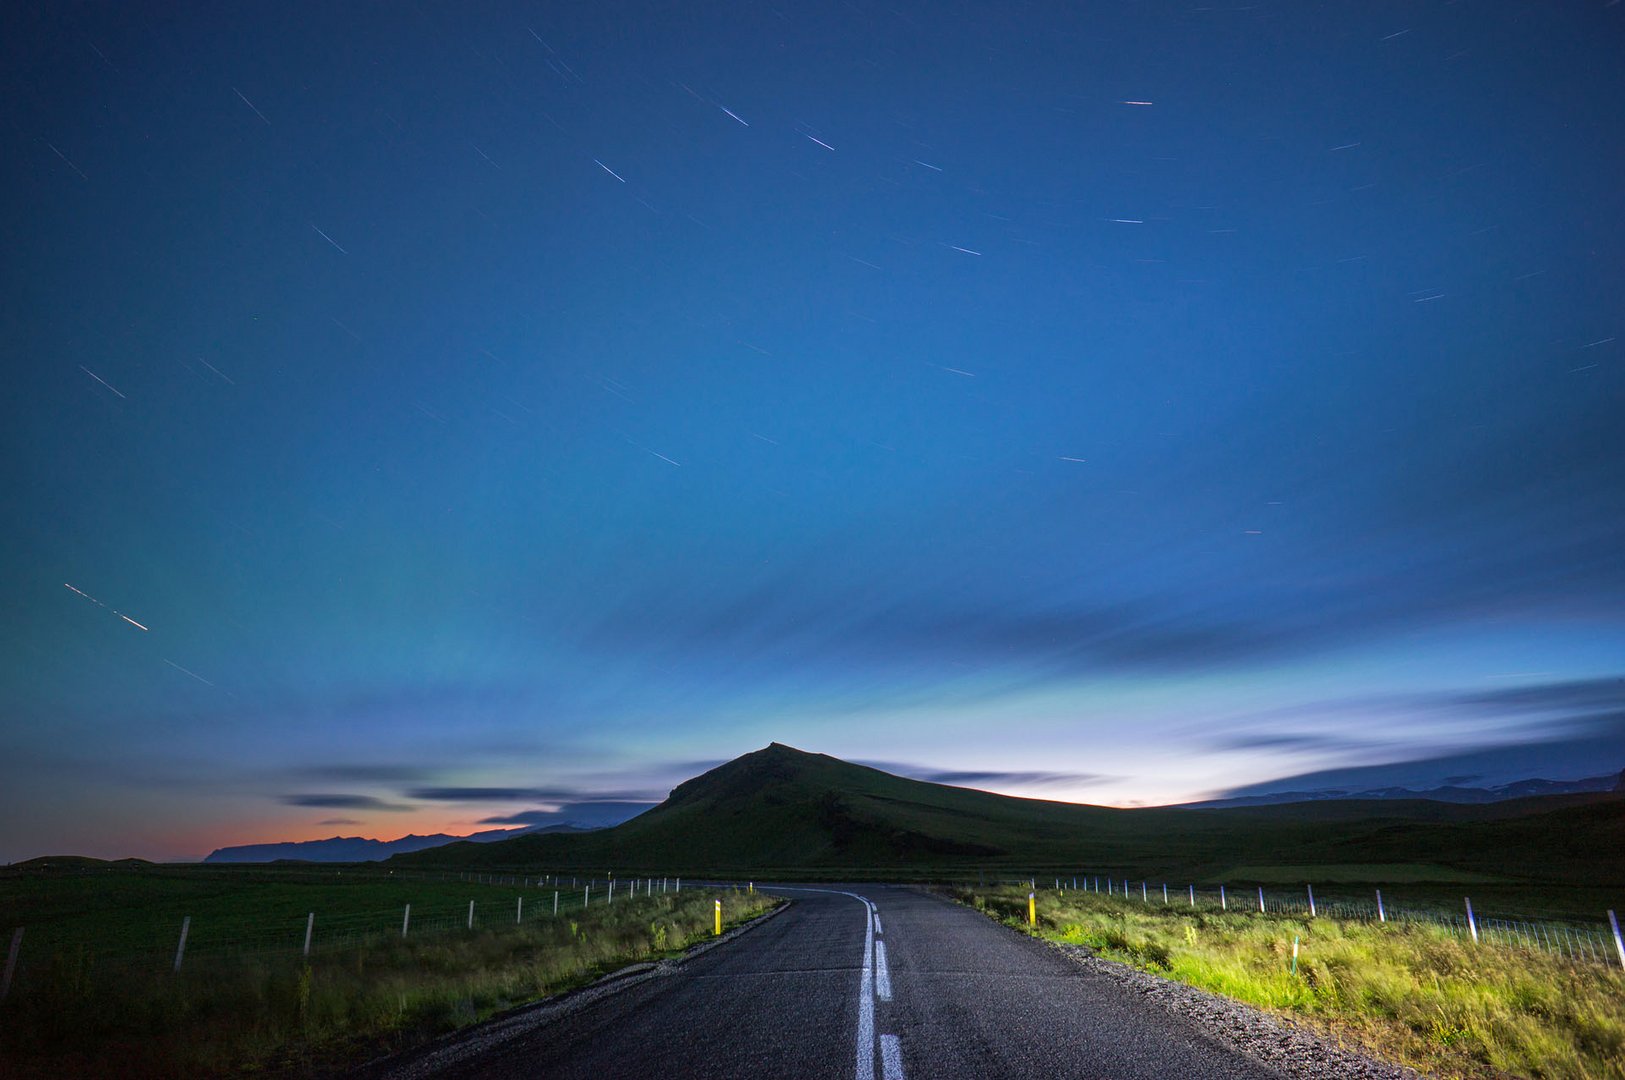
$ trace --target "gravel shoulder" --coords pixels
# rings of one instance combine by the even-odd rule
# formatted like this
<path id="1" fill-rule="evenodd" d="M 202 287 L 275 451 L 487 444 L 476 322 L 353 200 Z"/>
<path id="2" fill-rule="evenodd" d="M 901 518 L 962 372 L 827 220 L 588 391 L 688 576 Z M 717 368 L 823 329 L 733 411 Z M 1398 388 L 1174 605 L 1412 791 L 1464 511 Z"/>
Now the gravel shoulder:
<path id="1" fill-rule="evenodd" d="M 1255 1059 L 1292 1080 L 1425 1080 L 1424 1075 L 1410 1068 L 1371 1057 L 1339 1045 L 1323 1035 L 1249 1005 L 1186 984 L 1135 969 L 1123 963 L 1102 959 L 1087 947 L 1051 941 L 1045 943 L 1091 973 L 1112 980 L 1122 988 L 1188 1021 L 1204 1034 Z"/>

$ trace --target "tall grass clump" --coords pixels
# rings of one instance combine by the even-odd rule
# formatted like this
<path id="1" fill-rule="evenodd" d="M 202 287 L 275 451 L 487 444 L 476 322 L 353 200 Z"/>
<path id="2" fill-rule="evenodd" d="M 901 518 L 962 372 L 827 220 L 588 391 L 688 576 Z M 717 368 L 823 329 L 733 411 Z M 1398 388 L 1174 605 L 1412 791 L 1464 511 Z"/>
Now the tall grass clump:
<path id="1" fill-rule="evenodd" d="M 1037 933 L 1049 939 L 1087 946 L 1104 957 L 1318 1025 L 1379 1054 L 1442 1077 L 1478 1077 L 1496 1074 L 1571 1080 L 1625 1080 L 1625 978 L 1619 968 L 1573 961 L 1553 953 L 1474 943 L 1435 924 L 1415 922 L 1360 922 L 1240 911 L 1218 912 L 1100 897 L 1090 892 L 1045 893 L 1039 894 Z M 1028 929 L 1026 889 L 958 889 L 959 899 L 1012 926 Z M 1300 946 L 1295 972 L 1291 961 L 1294 938 Z"/>
<path id="2" fill-rule="evenodd" d="M 678 894 L 661 894 L 484 928 L 419 934 L 405 939 L 385 934 L 368 943 L 302 958 L 296 950 L 256 955 L 206 955 L 188 960 L 179 974 L 146 960 L 100 957 L 88 946 L 58 951 L 38 967 L 0 1008 L 0 1075 L 22 1077 L 118 1076 L 123 1077 L 215 1076 L 253 1072 L 274 1076 L 340 1068 L 491 1017 L 504 1010 L 572 988 L 626 964 L 673 955 L 713 933 L 713 902 L 722 899 L 725 924 L 738 924 L 775 906 L 769 897 L 738 892 L 695 889 Z"/>

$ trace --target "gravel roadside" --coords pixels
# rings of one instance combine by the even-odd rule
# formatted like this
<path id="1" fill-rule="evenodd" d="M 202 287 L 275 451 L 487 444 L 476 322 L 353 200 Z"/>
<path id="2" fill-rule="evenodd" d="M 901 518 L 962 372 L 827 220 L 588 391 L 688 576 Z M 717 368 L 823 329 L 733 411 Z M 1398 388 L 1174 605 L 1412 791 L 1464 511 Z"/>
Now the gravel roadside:
<path id="1" fill-rule="evenodd" d="M 1372 1058 L 1338 1045 L 1323 1036 L 1235 1000 L 1101 958 L 1086 947 L 1050 941 L 1046 943 L 1088 971 L 1111 979 L 1122 987 L 1187 1020 L 1205 1034 L 1248 1055 L 1293 1080 L 1423 1080 L 1423 1075 L 1410 1068 Z"/>

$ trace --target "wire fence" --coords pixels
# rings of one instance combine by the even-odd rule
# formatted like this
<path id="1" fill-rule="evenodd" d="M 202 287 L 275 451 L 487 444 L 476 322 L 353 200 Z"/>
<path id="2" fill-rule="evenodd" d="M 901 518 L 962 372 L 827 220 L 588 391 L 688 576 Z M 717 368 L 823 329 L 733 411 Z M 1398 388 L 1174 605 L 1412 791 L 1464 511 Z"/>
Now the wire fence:
<path id="1" fill-rule="evenodd" d="M 1291 917 L 1317 917 L 1348 921 L 1431 925 L 1476 943 L 1555 954 L 1576 962 L 1625 967 L 1625 943 L 1615 910 L 1608 910 L 1605 918 L 1592 922 L 1570 918 L 1556 919 L 1492 917 L 1474 911 L 1470 897 L 1462 896 L 1460 911 L 1452 912 L 1433 904 L 1395 904 L 1375 888 L 1370 901 L 1344 896 L 1316 899 L 1312 883 L 1290 889 L 1257 885 L 1197 887 L 1194 883 L 1182 885 L 1088 874 L 1069 877 L 997 878 L 996 884 L 1026 886 L 1035 893 L 1047 887 L 1059 892 L 1086 892 L 1121 901 L 1217 913 L 1258 914 Z"/>
<path id="2" fill-rule="evenodd" d="M 478 931 L 497 932 L 658 896 L 681 896 L 684 879 L 670 876 L 627 879 L 560 875 L 432 874 L 377 876 L 351 873 L 360 889 L 385 883 L 408 889 L 416 882 L 469 893 L 468 900 L 440 897 L 363 910 L 309 911 L 299 914 L 221 914 L 138 920 L 136 924 L 113 925 L 95 920 L 0 928 L 0 935 L 9 932 L 9 948 L 1 937 L 0 1000 L 4 1000 L 28 968 L 41 970 L 65 959 L 81 968 L 91 963 L 116 965 L 123 970 L 180 970 L 199 959 L 295 958 L 342 952 L 390 942 L 415 942 L 427 937 Z M 499 899 L 481 886 L 505 886 Z M 328 882 L 328 875 L 312 875 L 317 881 Z"/>

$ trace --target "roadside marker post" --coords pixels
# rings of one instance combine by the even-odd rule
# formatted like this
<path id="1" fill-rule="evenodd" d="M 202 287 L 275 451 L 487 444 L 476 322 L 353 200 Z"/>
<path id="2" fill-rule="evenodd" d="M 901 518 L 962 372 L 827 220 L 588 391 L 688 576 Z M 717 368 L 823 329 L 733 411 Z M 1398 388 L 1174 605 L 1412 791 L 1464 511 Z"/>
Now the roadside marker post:
<path id="1" fill-rule="evenodd" d="M 406 903 L 403 915 L 403 920 L 401 934 L 404 940 L 408 935 L 410 919 L 410 903 Z"/>
<path id="2" fill-rule="evenodd" d="M 1225 887 L 1222 883 L 1219 888 L 1221 903 L 1221 909 L 1227 911 L 1227 901 L 1226 896 Z"/>
<path id="3" fill-rule="evenodd" d="M 1195 905 L 1194 890 L 1194 886 L 1193 884 L 1189 886 L 1190 901 L 1190 905 L 1193 909 Z"/>
<path id="4" fill-rule="evenodd" d="M 17 963 L 24 932 L 24 928 L 19 927 L 14 929 L 3 974 L 0 978 L 0 1001 L 4 1001 L 9 993 Z"/>
<path id="5" fill-rule="evenodd" d="M 1381 890 L 1377 888 L 1376 893 L 1376 900 L 1379 922 L 1386 922 L 1385 911 L 1382 897 Z"/>
<path id="6" fill-rule="evenodd" d="M 181 969 L 183 960 L 185 947 L 189 931 L 190 916 L 184 916 L 173 967 L 174 972 L 178 973 Z"/>
<path id="7" fill-rule="evenodd" d="M 522 923 L 523 895 L 517 898 L 516 920 L 516 924 Z"/>
<path id="8" fill-rule="evenodd" d="M 714 913 L 715 923 L 714 936 L 720 936 L 722 932 L 722 901 L 719 899 L 714 902 Z"/>
<path id="9" fill-rule="evenodd" d="M 308 913 L 306 931 L 304 939 L 303 952 L 303 956 L 308 957 L 310 954 L 313 934 L 314 922 L 314 912 Z"/>
<path id="10" fill-rule="evenodd" d="M 584 889 L 584 897 L 583 906 L 585 910 L 590 905 L 590 881 Z"/>
<path id="11" fill-rule="evenodd" d="M 555 890 L 554 894 L 553 913 L 557 917 L 559 904 L 559 892 Z"/>
<path id="12" fill-rule="evenodd" d="M 1311 917 L 1316 917 L 1317 913 L 1316 908 L 1312 885 L 1306 885 L 1309 906 L 1309 910 Z"/>
<path id="13" fill-rule="evenodd" d="M 469 904 L 467 919 L 467 928 L 471 930 L 473 925 L 474 917 L 474 909 L 475 903 L 472 899 Z"/>
<path id="14" fill-rule="evenodd" d="M 1295 976 L 1297 971 L 1299 951 L 1299 937 L 1295 934 L 1294 939 L 1290 973 Z"/>
<path id="15" fill-rule="evenodd" d="M 1029 891 L 1029 925 L 1036 928 L 1036 906 L 1035 891 Z"/>
<path id="16" fill-rule="evenodd" d="M 1261 884 L 1258 888 L 1258 907 L 1260 914 L 1264 914 L 1266 911 L 1264 893 Z"/>
<path id="17" fill-rule="evenodd" d="M 1147 883 L 1142 879 L 1142 903 L 1148 903 L 1148 890 Z"/>
<path id="18" fill-rule="evenodd" d="M 1163 902 L 1165 906 L 1169 903 L 1168 896 L 1168 886 L 1166 882 L 1162 884 Z"/>
<path id="19" fill-rule="evenodd" d="M 1465 905 L 1468 924 L 1472 940 L 1474 944 L 1479 944 L 1479 934 L 1472 906 L 1469 898 L 1464 898 Z"/>
<path id="20" fill-rule="evenodd" d="M 1617 951 L 1619 955 L 1622 967 L 1625 967 L 1625 940 L 1622 936 L 1617 915 L 1613 909 L 1609 909 L 1607 913 Z M 17 945 L 22 933 L 19 928 L 14 939 L 12 949 L 12 955 L 14 960 Z M 8 961 L 7 976 L 9 982 L 10 965 Z M 0 993 L 1 998 L 4 993 Z"/>

